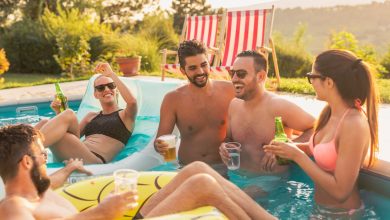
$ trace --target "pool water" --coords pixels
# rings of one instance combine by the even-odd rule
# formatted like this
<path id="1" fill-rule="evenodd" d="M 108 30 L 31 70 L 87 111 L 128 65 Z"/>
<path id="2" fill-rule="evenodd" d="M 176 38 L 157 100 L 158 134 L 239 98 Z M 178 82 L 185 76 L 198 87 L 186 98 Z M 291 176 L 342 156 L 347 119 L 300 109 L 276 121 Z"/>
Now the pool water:
<path id="1" fill-rule="evenodd" d="M 296 165 L 292 165 L 291 170 L 291 175 L 288 179 L 284 181 L 276 188 L 269 192 L 267 196 L 257 201 L 260 204 L 272 214 L 281 219 L 308 219 L 311 213 L 314 204 L 313 197 L 313 193 L 314 187 L 312 182 L 308 176 Z M 50 108 L 49 103 L 45 103 L 39 103 L 0 107 L 0 127 L 7 124 L 24 123 L 35 123 L 44 118 L 50 118 L 56 115 Z M 366 205 L 364 219 L 390 219 L 390 215 L 386 207 L 390 207 L 390 198 L 378 194 L 361 190 L 363 200 Z M 121 152 L 115 160 L 119 160 L 132 153 L 140 150 L 138 146 L 143 146 L 150 141 L 152 137 L 138 133 L 134 133 L 132 139 L 135 147 L 127 149 L 127 152 Z M 137 130 L 141 131 L 145 130 L 150 130 L 149 134 L 154 132 L 158 125 L 159 117 L 137 117 Z M 176 165 L 168 164 L 153 168 L 152 170 L 176 170 Z M 77 111 L 81 101 L 73 101 L 69 103 L 70 108 Z M 319 112 L 321 108 L 313 110 L 304 108 L 314 114 Z M 301 98 L 292 97 L 292 99 L 300 101 Z M 378 208 L 376 204 L 385 204 Z M 303 102 L 312 102 L 305 99 Z M 310 104 L 309 106 L 319 106 Z M 17 113 L 19 109 L 19 116 Z"/>
<path id="2" fill-rule="evenodd" d="M 310 179 L 296 164 L 292 164 L 290 170 L 290 175 L 288 178 L 281 180 L 277 187 L 269 186 L 267 187 L 274 188 L 265 196 L 256 198 L 255 201 L 269 212 L 278 218 L 283 220 L 294 219 L 309 219 L 310 215 L 311 215 L 314 202 L 314 184 Z M 363 219 L 390 219 L 390 217 L 387 210 L 383 210 L 377 209 L 372 201 L 366 200 L 364 195 L 368 193 L 371 194 L 370 198 L 380 199 L 384 202 L 390 203 L 388 198 L 381 198 L 381 196 L 372 192 L 368 192 L 361 190 L 363 200 L 365 205 L 365 209 Z M 153 171 L 164 171 L 168 170 L 173 171 L 177 171 L 177 166 L 172 163 L 168 163 L 151 169 Z M 232 183 L 237 181 L 232 179 Z"/>
<path id="3" fill-rule="evenodd" d="M 40 103 L 35 103 L 27 104 L 15 105 L 0 107 L 0 126 L 4 126 L 4 125 L 21 123 L 34 124 L 38 122 L 42 119 L 46 119 L 54 117 L 55 115 L 54 111 L 50 109 L 50 102 L 44 102 Z M 68 104 L 72 110 L 77 111 L 82 100 L 77 100 L 75 101 L 69 101 Z"/>

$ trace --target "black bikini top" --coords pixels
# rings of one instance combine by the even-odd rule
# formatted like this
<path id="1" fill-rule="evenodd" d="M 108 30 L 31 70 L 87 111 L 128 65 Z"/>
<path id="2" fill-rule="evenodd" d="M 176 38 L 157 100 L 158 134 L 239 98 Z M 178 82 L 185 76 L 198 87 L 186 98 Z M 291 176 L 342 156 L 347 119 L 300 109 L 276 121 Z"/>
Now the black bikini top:
<path id="1" fill-rule="evenodd" d="M 125 145 L 132 134 L 126 127 L 119 115 L 119 111 L 122 111 L 120 110 L 119 110 L 109 114 L 102 114 L 102 112 L 101 112 L 87 124 L 84 130 L 85 135 L 86 137 L 93 134 L 102 134 L 108 136 L 117 140 L 123 143 Z"/>

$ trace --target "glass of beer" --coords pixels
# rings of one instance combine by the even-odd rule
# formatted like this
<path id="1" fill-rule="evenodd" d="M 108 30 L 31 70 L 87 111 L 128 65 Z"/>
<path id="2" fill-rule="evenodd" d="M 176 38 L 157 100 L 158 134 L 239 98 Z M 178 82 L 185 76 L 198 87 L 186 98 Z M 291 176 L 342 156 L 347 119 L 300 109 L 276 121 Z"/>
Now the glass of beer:
<path id="1" fill-rule="evenodd" d="M 172 134 L 168 134 L 170 135 L 163 135 L 158 138 L 160 140 L 161 140 L 168 145 L 168 148 L 166 152 L 165 150 L 164 159 L 167 163 L 168 162 L 176 160 L 176 136 Z"/>
<path id="2" fill-rule="evenodd" d="M 240 165 L 240 158 L 241 144 L 237 142 L 227 142 L 226 141 L 225 146 L 228 152 L 230 158 L 228 162 L 227 167 L 230 170 L 235 170 L 239 169 Z"/>
<path id="3" fill-rule="evenodd" d="M 114 178 L 115 192 L 117 194 L 123 193 L 128 191 L 132 191 L 136 192 L 137 190 L 137 185 L 139 174 L 136 170 L 128 169 L 117 169 L 113 174 Z M 133 204 L 129 204 L 130 207 L 135 207 L 139 204 L 137 202 Z"/>

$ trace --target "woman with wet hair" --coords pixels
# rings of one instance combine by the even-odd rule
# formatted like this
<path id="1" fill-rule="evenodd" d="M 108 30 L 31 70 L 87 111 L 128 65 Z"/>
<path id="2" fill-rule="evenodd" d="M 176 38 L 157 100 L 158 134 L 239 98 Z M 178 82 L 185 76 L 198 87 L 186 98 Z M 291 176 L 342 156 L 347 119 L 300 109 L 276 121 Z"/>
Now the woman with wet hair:
<path id="1" fill-rule="evenodd" d="M 297 163 L 311 178 L 315 185 L 315 192 L 314 197 L 316 202 L 313 212 L 313 218 L 329 217 L 334 218 L 352 218 L 363 215 L 364 205 L 361 200 L 357 186 L 357 180 L 360 169 L 364 164 L 371 166 L 375 161 L 375 153 L 378 149 L 378 124 L 377 120 L 378 110 L 378 101 L 374 76 L 368 64 L 349 51 L 343 50 L 328 50 L 318 55 L 313 65 L 312 72 L 307 74 L 308 81 L 313 87 L 316 93 L 316 98 L 327 103 L 315 125 L 315 131 L 309 142 L 300 144 L 273 142 L 265 147 L 265 151 L 270 152 L 281 157 L 290 159 Z M 314 156 L 313 162 L 309 156 Z"/>

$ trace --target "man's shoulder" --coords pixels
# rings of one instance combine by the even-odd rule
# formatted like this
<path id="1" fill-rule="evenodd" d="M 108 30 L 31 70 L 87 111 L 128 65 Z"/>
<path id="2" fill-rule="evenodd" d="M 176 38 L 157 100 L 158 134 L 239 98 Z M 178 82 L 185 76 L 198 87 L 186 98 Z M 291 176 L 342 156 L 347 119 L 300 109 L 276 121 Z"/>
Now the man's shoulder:
<path id="1" fill-rule="evenodd" d="M 32 215 L 32 214 L 28 207 L 32 205 L 26 199 L 19 196 L 12 196 L 1 200 L 0 205 L 0 215 L 1 219 L 4 217 L 10 218 L 12 216 L 27 216 Z"/>
<path id="2" fill-rule="evenodd" d="M 288 100 L 282 96 L 277 94 L 271 93 L 273 92 L 268 92 L 267 106 L 268 104 L 272 109 L 272 107 L 279 108 L 285 108 L 292 105 L 296 105 L 294 103 Z"/>
<path id="3" fill-rule="evenodd" d="M 217 88 L 228 89 L 233 90 L 233 86 L 231 81 L 223 80 L 213 80 L 214 87 L 215 85 Z"/>

